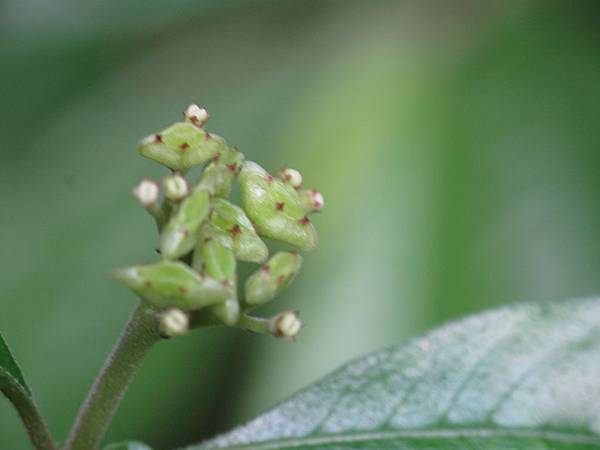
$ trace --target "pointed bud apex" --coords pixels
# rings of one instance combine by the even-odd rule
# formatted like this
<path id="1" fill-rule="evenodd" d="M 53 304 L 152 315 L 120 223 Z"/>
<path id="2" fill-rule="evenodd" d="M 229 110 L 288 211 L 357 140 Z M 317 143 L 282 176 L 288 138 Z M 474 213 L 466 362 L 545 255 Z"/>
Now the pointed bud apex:
<path id="1" fill-rule="evenodd" d="M 299 192 L 303 203 L 304 208 L 307 213 L 320 211 L 324 205 L 324 198 L 322 194 L 318 191 L 314 190 L 307 190 Z"/>
<path id="2" fill-rule="evenodd" d="M 205 108 L 201 108 L 195 104 L 190 104 L 184 112 L 184 118 L 189 122 L 193 124 L 198 127 L 202 127 L 206 123 L 211 116 Z"/>
<path id="3" fill-rule="evenodd" d="M 182 175 L 176 174 L 171 176 L 167 177 L 163 180 L 163 185 L 165 193 L 165 197 L 174 202 L 178 202 L 188 195 L 189 191 L 189 186 L 187 181 Z"/>
<path id="4" fill-rule="evenodd" d="M 292 340 L 297 336 L 303 325 L 303 323 L 300 319 L 297 311 L 286 311 L 274 317 L 271 321 L 269 327 L 271 332 L 274 336 Z"/>
<path id="5" fill-rule="evenodd" d="M 287 184 L 291 186 L 295 189 L 299 189 L 302 184 L 302 176 L 299 171 L 291 168 L 285 168 L 278 173 L 278 177 L 282 180 Z"/>
<path id="6" fill-rule="evenodd" d="M 161 313 L 159 326 L 161 335 L 168 338 L 186 334 L 189 328 L 189 320 L 188 315 L 181 310 L 176 308 L 171 308 Z"/>
<path id="7" fill-rule="evenodd" d="M 158 183 L 148 179 L 143 179 L 133 190 L 133 194 L 142 205 L 146 208 L 152 207 L 157 203 L 159 196 L 159 187 Z"/>

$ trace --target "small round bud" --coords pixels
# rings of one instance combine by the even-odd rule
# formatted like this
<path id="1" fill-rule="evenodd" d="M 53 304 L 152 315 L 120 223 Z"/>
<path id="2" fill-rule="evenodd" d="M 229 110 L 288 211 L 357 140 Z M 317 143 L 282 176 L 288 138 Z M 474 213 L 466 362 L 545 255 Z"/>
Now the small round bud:
<path id="1" fill-rule="evenodd" d="M 286 169 L 281 170 L 278 175 L 283 181 L 291 186 L 295 189 L 299 189 L 302 184 L 302 176 L 300 172 L 294 169 L 288 168 L 284 168 Z"/>
<path id="2" fill-rule="evenodd" d="M 303 323 L 300 319 L 297 311 L 286 311 L 278 315 L 271 319 L 270 328 L 271 333 L 275 336 L 291 340 L 295 339 L 302 327 Z"/>
<path id="3" fill-rule="evenodd" d="M 186 334 L 189 328 L 189 320 L 188 315 L 181 310 L 176 308 L 172 308 L 163 312 L 160 317 L 160 333 L 165 337 L 173 337 Z"/>
<path id="4" fill-rule="evenodd" d="M 324 197 L 319 191 L 315 190 L 305 190 L 300 193 L 303 205 L 306 212 L 318 212 L 323 208 L 324 204 Z"/>
<path id="5" fill-rule="evenodd" d="M 143 206 L 147 208 L 153 205 L 157 202 L 159 195 L 159 187 L 158 183 L 148 179 L 143 179 L 133 190 L 134 195 Z"/>
<path id="6" fill-rule="evenodd" d="M 165 197 L 172 201 L 176 202 L 181 200 L 188 195 L 189 191 L 189 186 L 187 181 L 182 175 L 176 174 L 171 176 L 167 177 L 163 180 L 163 185 L 165 193 Z"/>
<path id="7" fill-rule="evenodd" d="M 197 127 L 201 127 L 207 122 L 210 117 L 210 115 L 205 108 L 201 108 L 195 104 L 190 104 L 183 113 L 186 120 L 187 121 L 197 126 Z"/>

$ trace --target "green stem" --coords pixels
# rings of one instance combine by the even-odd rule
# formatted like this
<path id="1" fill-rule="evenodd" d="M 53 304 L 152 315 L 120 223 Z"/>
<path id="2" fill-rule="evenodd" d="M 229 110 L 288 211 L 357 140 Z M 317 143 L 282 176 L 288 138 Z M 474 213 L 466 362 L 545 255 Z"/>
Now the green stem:
<path id="1" fill-rule="evenodd" d="M 160 340 L 156 311 L 143 302 L 139 302 L 122 334 L 102 368 L 79 412 L 65 445 L 65 450 L 93 450 L 97 449 L 126 390 L 139 368 L 145 355 L 153 345 Z"/>
<path id="2" fill-rule="evenodd" d="M 25 426 L 29 435 L 31 442 L 36 450 L 56 450 L 57 448 L 50 433 L 46 423 L 32 397 L 28 395 L 16 386 L 8 385 L 2 388 L 2 391 L 12 403 L 15 407 Z"/>
<path id="3" fill-rule="evenodd" d="M 263 318 L 252 316 L 246 314 L 242 314 L 239 320 L 236 325 L 241 328 L 254 332 L 262 334 L 272 334 L 270 328 L 270 319 Z"/>

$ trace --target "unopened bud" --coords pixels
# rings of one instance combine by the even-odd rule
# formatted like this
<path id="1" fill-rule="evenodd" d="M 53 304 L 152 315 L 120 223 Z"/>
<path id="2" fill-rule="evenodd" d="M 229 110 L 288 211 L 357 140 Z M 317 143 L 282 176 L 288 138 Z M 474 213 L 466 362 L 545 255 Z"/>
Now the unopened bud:
<path id="1" fill-rule="evenodd" d="M 287 288 L 297 275 L 301 267 L 302 262 L 302 258 L 298 253 L 282 252 L 278 252 L 260 269 L 249 277 L 246 281 L 245 286 L 245 299 L 247 304 L 254 306 L 266 303 L 278 295 Z"/>
<path id="2" fill-rule="evenodd" d="M 201 276 L 184 263 L 178 262 L 163 261 L 157 263 L 139 266 L 135 266 L 114 270 L 113 275 L 117 280 L 144 300 L 160 308 L 168 308 L 173 307 L 185 310 L 195 310 L 223 302 L 231 296 L 231 290 L 227 288 L 220 282 L 208 276 Z"/>
<path id="3" fill-rule="evenodd" d="M 278 177 L 272 177 L 259 165 L 250 161 L 246 161 L 240 174 L 240 182 L 245 211 L 253 222 L 255 228 L 259 235 L 284 242 L 292 245 L 302 250 L 308 251 L 314 248 L 317 242 L 317 232 L 306 216 L 306 212 L 298 191 Z"/>
<path id="4" fill-rule="evenodd" d="M 276 175 L 286 183 L 293 187 L 295 189 L 299 189 L 302 184 L 302 176 L 300 172 L 294 169 L 290 168 L 284 168 Z"/>
<path id="5" fill-rule="evenodd" d="M 315 190 L 305 190 L 300 193 L 304 208 L 307 213 L 320 211 L 324 205 L 324 197 L 319 191 Z"/>
<path id="6" fill-rule="evenodd" d="M 188 195 L 189 191 L 189 186 L 187 181 L 182 175 L 176 174 L 171 176 L 167 177 L 163 180 L 163 184 L 165 195 L 168 199 L 172 201 L 177 202 L 181 200 Z"/>
<path id="7" fill-rule="evenodd" d="M 303 321 L 299 318 L 298 311 L 286 311 L 274 317 L 271 321 L 269 327 L 271 332 L 274 336 L 292 340 L 297 336 L 303 325 Z"/>
<path id="8" fill-rule="evenodd" d="M 210 115 L 205 108 L 201 108 L 196 104 L 190 104 L 183 113 L 186 120 L 187 121 L 197 126 L 197 127 L 201 127 L 207 122 L 210 117 Z"/>
<path id="9" fill-rule="evenodd" d="M 165 337 L 173 337 L 186 334 L 189 328 L 189 320 L 188 315 L 181 310 L 176 308 L 172 308 L 163 312 L 160 317 L 160 321 L 159 325 L 161 334 Z"/>
<path id="10" fill-rule="evenodd" d="M 226 325 L 230 326 L 235 324 L 238 320 L 240 315 L 240 307 L 239 303 L 236 298 L 230 298 L 219 304 L 212 306 L 211 309 L 215 316 L 220 320 Z"/>
<path id="11" fill-rule="evenodd" d="M 163 258 L 173 260 L 183 256 L 195 247 L 197 241 L 199 229 L 209 213 L 210 207 L 210 197 L 208 191 L 204 189 L 196 189 L 191 195 L 185 198 L 176 213 L 172 216 L 162 232 L 161 237 L 161 254 Z"/>
<path id="12" fill-rule="evenodd" d="M 146 208 L 148 208 L 156 204 L 158 200 L 159 196 L 159 187 L 158 183 L 148 179 L 144 179 L 133 189 L 133 193 L 137 200 Z"/>
<path id="13" fill-rule="evenodd" d="M 157 162 L 175 171 L 185 172 L 194 166 L 202 164 L 212 159 L 219 153 L 228 147 L 223 137 L 209 133 L 190 122 L 178 122 L 159 132 L 149 136 L 141 141 L 138 148 L 141 155 Z"/>
<path id="14" fill-rule="evenodd" d="M 230 147 L 216 155 L 214 159 L 204 170 L 199 185 L 204 186 L 211 191 L 212 194 L 219 197 L 225 197 L 229 195 L 232 185 L 243 165 L 245 158 L 244 154 L 234 147 Z"/>
<path id="15" fill-rule="evenodd" d="M 258 236 L 250 220 L 246 215 L 243 209 L 223 199 L 216 198 L 212 201 L 213 213 L 211 220 L 211 224 L 215 227 L 231 237 L 233 244 L 233 249 L 237 258 L 243 261 L 262 263 L 268 258 L 268 249 L 265 244 Z"/>

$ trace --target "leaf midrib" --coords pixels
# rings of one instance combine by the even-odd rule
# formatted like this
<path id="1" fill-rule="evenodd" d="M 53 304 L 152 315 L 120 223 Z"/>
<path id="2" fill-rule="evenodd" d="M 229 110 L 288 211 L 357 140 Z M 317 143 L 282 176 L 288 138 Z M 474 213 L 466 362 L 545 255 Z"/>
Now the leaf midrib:
<path id="1" fill-rule="evenodd" d="M 261 443 L 222 447 L 225 450 L 277 450 L 337 444 L 384 441 L 399 439 L 449 439 L 472 438 L 512 438 L 535 439 L 571 444 L 600 445 L 600 436 L 575 432 L 544 430 L 483 428 L 451 428 L 389 430 L 381 431 L 348 433 L 333 435 L 311 436 L 295 438 L 274 440 Z M 188 447 L 188 450 L 192 450 L 198 447 Z"/>

